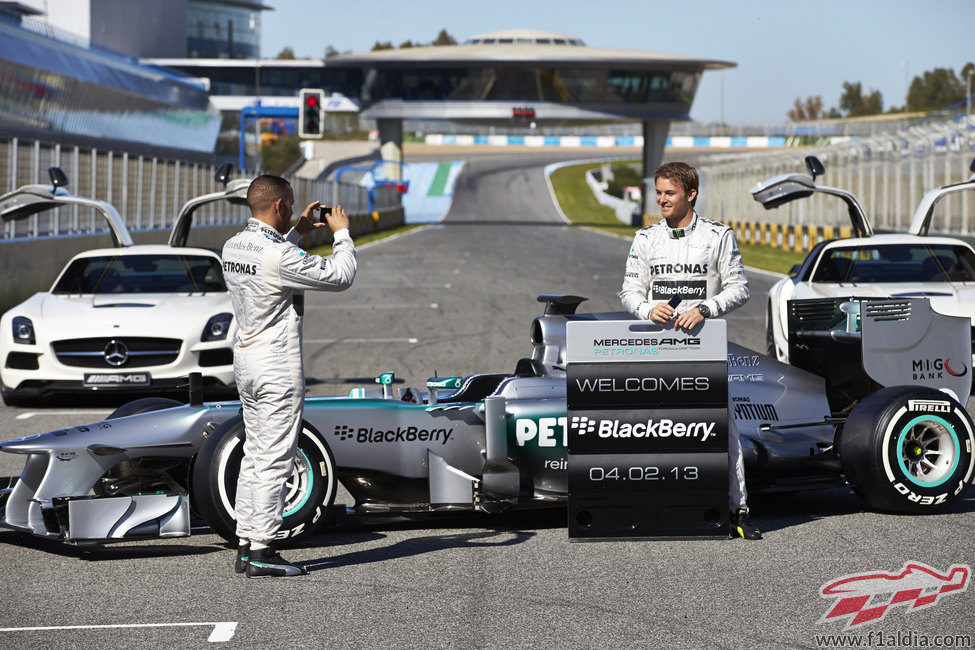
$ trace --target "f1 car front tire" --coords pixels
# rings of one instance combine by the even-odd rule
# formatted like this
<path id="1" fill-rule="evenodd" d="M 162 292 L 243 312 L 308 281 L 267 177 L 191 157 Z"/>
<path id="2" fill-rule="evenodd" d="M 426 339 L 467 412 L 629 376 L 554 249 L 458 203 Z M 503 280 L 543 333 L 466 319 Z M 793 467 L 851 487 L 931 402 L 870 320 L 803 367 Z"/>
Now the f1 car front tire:
<path id="1" fill-rule="evenodd" d="M 881 389 L 862 400 L 852 411 L 841 432 L 839 447 L 841 462 L 848 481 L 859 496 L 873 508 L 902 513 L 925 514 L 944 510 L 962 497 L 975 476 L 975 435 L 972 421 L 962 405 L 945 393 L 931 388 L 899 386 Z"/>
<path id="2" fill-rule="evenodd" d="M 243 453 L 244 426 L 243 419 L 238 416 L 226 422 L 215 430 L 201 448 L 194 464 L 191 493 L 191 503 L 216 533 L 229 541 L 236 542 L 236 529 L 234 509 L 238 474 Z M 277 536 L 281 540 L 292 540 L 307 536 L 315 530 L 334 501 L 337 487 L 334 457 L 319 432 L 305 422 L 298 438 L 294 470 L 286 485 L 284 519 Z"/>
<path id="3" fill-rule="evenodd" d="M 108 420 L 175 407 L 183 405 L 182 403 L 172 399 L 151 397 L 134 400 L 123 405 L 116 409 L 105 418 Z"/>

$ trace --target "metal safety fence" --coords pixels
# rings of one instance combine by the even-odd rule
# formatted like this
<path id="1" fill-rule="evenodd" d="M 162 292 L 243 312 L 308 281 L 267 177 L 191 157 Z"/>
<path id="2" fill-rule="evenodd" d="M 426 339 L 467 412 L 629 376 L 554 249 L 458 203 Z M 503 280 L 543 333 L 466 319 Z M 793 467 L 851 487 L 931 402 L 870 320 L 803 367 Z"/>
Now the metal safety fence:
<path id="1" fill-rule="evenodd" d="M 845 205 L 837 198 L 819 193 L 768 211 L 752 199 L 748 190 L 759 182 L 780 174 L 805 173 L 804 157 L 815 154 L 824 162 L 826 173 L 816 183 L 852 191 L 857 197 L 876 231 L 905 231 L 923 195 L 930 189 L 967 180 L 973 174 L 968 168 L 975 154 L 975 119 L 970 117 L 953 123 L 907 129 L 892 134 L 834 144 L 825 147 L 745 155 L 713 164 L 701 164 L 701 197 L 697 204 L 699 212 L 724 223 L 745 222 L 838 228 L 851 226 Z M 969 191 L 944 198 L 935 207 L 931 232 L 961 235 L 975 235 L 975 199 Z"/>
<path id="2" fill-rule="evenodd" d="M 217 166 L 93 148 L 72 147 L 13 138 L 0 141 L 0 195 L 27 184 L 49 185 L 48 167 L 60 166 L 68 178 L 68 190 L 71 194 L 105 201 L 115 206 L 131 232 L 170 229 L 182 205 L 191 198 L 223 189 L 214 177 Z M 22 220 L 0 224 L 0 240 L 106 233 L 108 225 L 90 209 L 82 206 L 65 206 L 37 214 Z M 395 188 L 375 188 L 370 202 L 370 190 L 355 184 L 292 179 L 297 200 L 322 200 L 332 205 L 341 204 L 349 213 L 361 213 L 398 208 L 400 204 Z M 195 226 L 226 225 L 245 222 L 249 213 L 244 206 L 233 206 L 224 200 L 203 205 L 194 215 Z M 234 177 L 254 176 L 254 172 L 235 170 Z"/>

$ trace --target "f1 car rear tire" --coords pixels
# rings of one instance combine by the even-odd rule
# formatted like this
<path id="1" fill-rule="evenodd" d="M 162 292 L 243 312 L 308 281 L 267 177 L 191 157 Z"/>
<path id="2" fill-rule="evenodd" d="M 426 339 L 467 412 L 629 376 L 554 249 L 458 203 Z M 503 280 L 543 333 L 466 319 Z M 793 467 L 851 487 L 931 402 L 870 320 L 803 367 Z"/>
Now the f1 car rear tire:
<path id="1" fill-rule="evenodd" d="M 191 501 L 195 508 L 217 534 L 231 542 L 237 541 L 234 506 L 240 463 L 243 456 L 244 425 L 242 417 L 238 416 L 226 422 L 215 430 L 201 448 L 194 464 L 191 491 Z M 287 482 L 283 522 L 277 536 L 278 540 L 295 540 L 306 536 L 314 531 L 327 513 L 335 498 L 337 486 L 334 457 L 320 433 L 305 421 L 298 437 L 294 471 Z"/>
<path id="2" fill-rule="evenodd" d="M 879 390 L 860 401 L 854 408 L 843 427 L 839 441 L 839 453 L 845 475 L 857 494 L 873 508 L 901 513 L 928 514 L 946 509 L 963 496 L 975 474 L 975 426 L 962 405 L 945 393 L 932 388 L 897 386 Z"/>
<path id="3" fill-rule="evenodd" d="M 152 397 L 134 400 L 123 405 L 115 410 L 107 416 L 106 420 L 108 420 L 165 409 L 182 405 L 182 403 L 173 399 Z"/>

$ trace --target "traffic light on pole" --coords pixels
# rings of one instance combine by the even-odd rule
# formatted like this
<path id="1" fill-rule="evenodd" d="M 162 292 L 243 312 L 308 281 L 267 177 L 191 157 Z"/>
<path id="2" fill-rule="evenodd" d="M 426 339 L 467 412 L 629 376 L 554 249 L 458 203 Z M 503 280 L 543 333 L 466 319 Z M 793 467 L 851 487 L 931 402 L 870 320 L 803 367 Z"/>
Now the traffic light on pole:
<path id="1" fill-rule="evenodd" d="M 299 91 L 299 138 L 322 138 L 324 130 L 324 122 L 323 118 L 325 94 L 323 89 L 310 89 L 306 88 Z"/>

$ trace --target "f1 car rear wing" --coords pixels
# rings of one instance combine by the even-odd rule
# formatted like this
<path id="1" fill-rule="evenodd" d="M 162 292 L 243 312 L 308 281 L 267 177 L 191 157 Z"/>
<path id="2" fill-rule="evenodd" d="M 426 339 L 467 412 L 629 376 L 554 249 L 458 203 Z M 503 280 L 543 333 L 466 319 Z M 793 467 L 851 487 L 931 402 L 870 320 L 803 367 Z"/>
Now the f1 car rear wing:
<path id="1" fill-rule="evenodd" d="M 127 247 L 133 245 L 133 240 L 117 210 L 109 203 L 87 198 L 73 196 L 64 188 L 69 180 L 59 167 L 51 167 L 48 171 L 52 186 L 36 184 L 25 185 L 0 197 L 0 218 L 5 222 L 24 219 L 39 213 L 64 205 L 77 205 L 92 208 L 102 216 L 107 222 L 115 247 Z"/>
<path id="2" fill-rule="evenodd" d="M 224 185 L 224 190 L 196 197 L 188 201 L 184 204 L 175 220 L 168 244 L 174 247 L 185 247 L 192 225 L 194 212 L 202 206 L 215 201 L 225 200 L 235 205 L 246 205 L 246 196 L 251 180 L 243 178 L 230 180 L 230 174 L 233 168 L 229 163 L 225 163 L 218 168 L 214 178 Z"/>
<path id="3" fill-rule="evenodd" d="M 843 412 L 858 401 L 883 386 L 923 386 L 950 391 L 955 398 L 964 401 L 972 388 L 970 320 L 967 316 L 950 316 L 935 312 L 926 298 L 867 298 L 851 296 L 847 297 L 788 300 L 789 357 L 791 364 L 820 376 L 826 380 L 827 397 L 833 412 Z"/>
<path id="4" fill-rule="evenodd" d="M 927 192 L 922 198 L 909 226 L 909 233 L 920 236 L 926 236 L 929 230 L 935 204 L 947 195 L 958 192 L 975 189 L 975 159 L 973 159 L 969 168 L 973 173 L 967 181 L 948 185 Z"/>
<path id="5" fill-rule="evenodd" d="M 812 178 L 799 174 L 783 174 L 760 182 L 749 190 L 754 199 L 770 210 L 792 201 L 810 196 L 815 192 L 823 193 L 839 197 L 847 206 L 852 228 L 856 237 L 866 237 L 871 235 L 873 231 L 868 219 L 856 196 L 846 190 L 815 184 L 815 177 L 824 173 L 824 166 L 816 156 L 807 156 L 804 160 Z"/>

